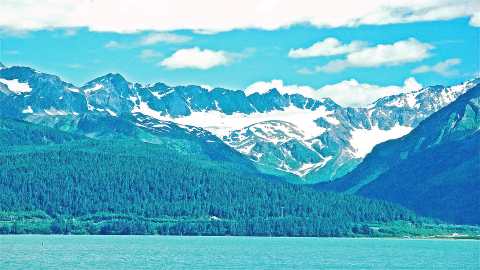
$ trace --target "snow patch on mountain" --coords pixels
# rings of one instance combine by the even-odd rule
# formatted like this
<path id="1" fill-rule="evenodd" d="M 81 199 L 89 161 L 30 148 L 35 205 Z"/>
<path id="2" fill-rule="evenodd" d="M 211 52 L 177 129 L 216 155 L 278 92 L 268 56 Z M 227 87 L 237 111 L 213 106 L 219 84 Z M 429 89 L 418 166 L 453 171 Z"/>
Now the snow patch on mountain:
<path id="1" fill-rule="evenodd" d="M 305 136 L 303 131 L 299 130 L 297 126 L 291 123 L 283 121 L 275 120 L 267 121 L 261 122 L 251 125 L 239 130 L 233 131 L 230 135 L 235 134 L 236 140 L 241 143 L 244 143 L 248 140 L 253 136 L 257 139 L 272 143 L 276 145 L 289 141 L 293 139 L 302 140 Z M 244 150 L 243 152 L 249 152 Z"/>
<path id="2" fill-rule="evenodd" d="M 132 96 L 130 99 L 132 102 L 136 103 L 138 102 L 138 105 L 134 107 L 131 113 L 140 113 L 144 115 L 149 116 L 158 120 L 171 121 L 171 118 L 169 117 L 162 116 L 160 112 L 153 110 L 146 102 L 142 101 L 138 101 L 140 99 L 137 97 Z"/>
<path id="3" fill-rule="evenodd" d="M 64 116 L 69 114 L 69 113 L 62 110 L 59 110 L 55 108 L 50 107 L 52 108 L 46 109 L 44 111 L 47 115 L 56 116 Z"/>
<path id="4" fill-rule="evenodd" d="M 412 127 L 396 125 L 394 127 L 388 130 L 384 130 L 380 129 L 376 126 L 371 129 L 353 129 L 350 134 L 351 135 L 350 144 L 355 151 L 353 152 L 354 156 L 358 158 L 362 158 L 366 156 L 374 147 L 376 145 L 385 141 L 402 137 L 410 132 L 414 128 Z"/>
<path id="5" fill-rule="evenodd" d="M 473 80 L 469 80 L 461 84 L 455 85 L 447 88 L 443 88 L 440 94 L 440 100 L 445 104 L 451 103 L 452 102 L 456 99 L 462 94 L 465 93 L 466 89 L 469 89 L 473 87 L 479 83 L 480 79 L 475 79 Z"/>
<path id="6" fill-rule="evenodd" d="M 333 157 L 331 156 L 326 156 L 321 162 L 317 163 L 305 163 L 299 168 L 297 170 L 291 171 L 290 172 L 302 177 L 306 175 L 312 171 L 316 169 L 321 168 L 327 164 Z"/>
<path id="7" fill-rule="evenodd" d="M 106 110 L 110 115 L 115 117 L 118 116 L 117 113 L 116 113 L 111 110 L 107 108 Z"/>
<path id="8" fill-rule="evenodd" d="M 385 104 L 385 106 L 396 107 L 400 107 L 398 108 L 404 107 L 415 108 L 417 105 L 417 101 L 416 99 L 417 93 L 409 93 L 404 95 L 403 95 L 399 98 L 391 101 Z"/>
<path id="9" fill-rule="evenodd" d="M 89 95 L 90 94 L 103 88 L 104 86 L 101 84 L 97 83 L 92 87 L 84 89 L 85 94 Z"/>
<path id="10" fill-rule="evenodd" d="M 80 92 L 80 89 L 73 87 L 68 87 L 66 88 L 69 92 L 78 93 Z"/>
<path id="11" fill-rule="evenodd" d="M 206 84 L 203 84 L 199 86 L 204 89 L 205 89 L 209 92 L 210 92 L 215 88 L 210 85 Z"/>
<path id="12" fill-rule="evenodd" d="M 9 80 L 1 78 L 0 79 L 0 83 L 7 85 L 8 89 L 12 92 L 16 94 L 28 93 L 32 91 L 32 89 L 28 83 L 19 82 L 18 79 Z"/>
<path id="13" fill-rule="evenodd" d="M 168 91 L 164 93 L 160 93 L 156 91 L 152 91 L 151 93 L 157 98 L 159 99 L 163 98 L 163 97 L 173 93 L 175 90 L 173 89 L 172 89 L 168 90 Z"/>
<path id="14" fill-rule="evenodd" d="M 23 110 L 22 109 L 22 113 L 27 114 L 29 114 L 33 113 L 33 108 L 32 110 L 31 106 L 26 106 L 28 107 Z"/>
<path id="15" fill-rule="evenodd" d="M 149 115 L 158 119 L 175 122 L 180 124 L 201 127 L 215 134 L 220 138 L 226 136 L 231 132 L 257 123 L 276 120 L 292 123 L 295 123 L 296 127 L 303 133 L 306 138 L 311 138 L 319 135 L 325 130 L 314 122 L 317 118 L 327 117 L 332 113 L 327 111 L 323 106 L 315 110 L 307 110 L 298 108 L 294 106 L 290 106 L 280 110 L 274 110 L 263 113 L 255 112 L 250 114 L 238 113 L 234 113 L 230 115 L 224 113 L 220 111 L 193 111 L 190 115 L 176 118 L 168 116 L 160 116 L 158 112 L 147 110 L 144 106 L 143 111 Z"/>

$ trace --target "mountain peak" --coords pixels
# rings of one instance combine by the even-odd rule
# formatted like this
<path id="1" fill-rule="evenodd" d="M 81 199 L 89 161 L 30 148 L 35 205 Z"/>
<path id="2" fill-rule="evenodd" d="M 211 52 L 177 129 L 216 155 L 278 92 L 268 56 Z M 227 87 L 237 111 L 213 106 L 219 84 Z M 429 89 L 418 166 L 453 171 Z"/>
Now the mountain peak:
<path id="1" fill-rule="evenodd" d="M 168 88 L 169 86 L 163 83 L 159 82 L 158 82 L 154 84 L 153 87 L 158 88 Z"/>
<path id="2" fill-rule="evenodd" d="M 326 98 L 322 98 L 321 101 L 323 104 L 330 108 L 336 108 L 341 106 L 339 105 L 335 102 L 335 101 L 328 97 L 324 97 Z"/>
<path id="3" fill-rule="evenodd" d="M 282 95 L 278 89 L 276 88 L 272 88 L 265 91 L 259 91 L 251 93 L 247 93 L 246 96 L 251 96 L 255 95 L 260 96 L 280 96 Z"/>
<path id="4" fill-rule="evenodd" d="M 0 64 L 0 69 L 5 68 L 6 67 L 1 61 Z"/>
<path id="5" fill-rule="evenodd" d="M 109 73 L 105 75 L 104 75 L 93 80 L 90 82 L 103 82 L 107 81 L 112 82 L 124 82 L 128 83 L 128 82 L 121 74 L 117 73 Z"/>
<path id="6" fill-rule="evenodd" d="M 102 89 L 109 89 L 108 92 L 115 92 L 127 94 L 135 85 L 126 80 L 121 74 L 117 73 L 109 73 L 90 81 L 83 86 L 84 89 L 94 89 L 94 91 Z"/>

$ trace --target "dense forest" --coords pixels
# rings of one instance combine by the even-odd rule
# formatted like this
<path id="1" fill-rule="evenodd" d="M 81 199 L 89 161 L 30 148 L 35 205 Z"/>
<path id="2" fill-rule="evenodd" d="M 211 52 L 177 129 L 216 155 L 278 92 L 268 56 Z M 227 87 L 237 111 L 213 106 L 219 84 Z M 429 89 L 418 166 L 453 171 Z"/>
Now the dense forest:
<path id="1" fill-rule="evenodd" d="M 21 122 L 7 122 L 0 127 L 0 134 L 22 134 L 0 143 L 0 233 L 126 234 L 224 235 L 295 236 L 387 236 L 429 234 L 439 233 L 438 225 L 431 225 L 433 220 L 417 217 L 414 213 L 399 206 L 383 201 L 362 198 L 358 196 L 316 191 L 305 186 L 288 184 L 228 161 L 213 160 L 205 156 L 179 151 L 177 147 L 168 147 L 169 141 L 164 144 L 150 144 L 132 140 L 94 140 L 71 136 L 66 133 Z M 449 231 L 442 228 L 441 234 Z M 462 230 L 471 231 L 470 227 Z"/>
<path id="2" fill-rule="evenodd" d="M 360 189 L 357 194 L 371 198 L 376 198 L 393 202 L 400 204 L 422 215 L 433 217 L 456 224 L 480 224 L 480 178 L 480 133 L 459 142 L 453 142 L 436 146 L 412 156 L 379 176 L 376 180 Z"/>
<path id="3" fill-rule="evenodd" d="M 348 235 L 355 231 L 369 231 L 361 225 L 369 223 L 383 223 L 395 221 L 418 222 L 417 218 L 412 212 L 388 203 L 347 195 L 317 192 L 302 186 L 286 184 L 254 174 L 237 172 L 232 164 L 222 164 L 178 155 L 163 147 L 132 141 L 95 141 L 91 140 L 52 145 L 3 147 L 0 156 L 0 209 L 4 214 L 4 220 L 13 219 L 11 213 L 34 213 L 30 220 L 53 219 L 47 231 L 66 233 L 72 230 L 85 231 L 89 233 L 133 233 L 188 234 L 273 235 Z M 18 224 L 10 223 L 1 230 L 8 233 L 16 232 Z"/>

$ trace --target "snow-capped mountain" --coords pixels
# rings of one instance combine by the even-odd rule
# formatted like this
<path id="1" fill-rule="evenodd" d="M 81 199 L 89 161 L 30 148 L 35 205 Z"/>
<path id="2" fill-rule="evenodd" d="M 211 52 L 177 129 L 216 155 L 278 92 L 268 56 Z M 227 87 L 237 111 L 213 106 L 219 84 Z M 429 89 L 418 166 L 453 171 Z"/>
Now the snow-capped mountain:
<path id="1" fill-rule="evenodd" d="M 64 82 L 57 76 L 41 73 L 26 67 L 12 67 L 0 69 L 0 90 L 0 100 L 2 100 L 2 106 L 1 110 L 3 115 L 21 118 L 23 114 L 36 113 L 41 113 L 53 115 L 71 113 L 80 113 L 85 111 L 86 105 L 85 97 L 74 85 Z"/>
<path id="2" fill-rule="evenodd" d="M 66 129 L 80 130 L 88 125 L 86 135 L 98 136 L 126 121 L 145 131 L 180 129 L 197 134 L 208 134 L 214 138 L 204 139 L 211 141 L 220 140 L 252 160 L 265 172 L 298 176 L 310 183 L 335 179 L 351 171 L 376 144 L 405 135 L 431 114 L 448 104 L 480 81 L 474 80 L 450 87 L 435 86 L 408 93 L 383 98 L 365 108 L 344 108 L 328 98 L 316 99 L 296 94 L 282 94 L 276 89 L 261 92 L 223 89 L 219 88 L 209 89 L 194 85 L 173 87 L 160 83 L 145 85 L 129 82 L 119 74 L 107 74 L 78 87 L 63 81 L 57 76 L 41 73 L 26 67 L 2 67 L 0 71 L 0 114 L 39 123 L 45 123 Z M 109 125 L 97 125 L 99 120 L 91 120 L 100 116 L 109 120 Z"/>

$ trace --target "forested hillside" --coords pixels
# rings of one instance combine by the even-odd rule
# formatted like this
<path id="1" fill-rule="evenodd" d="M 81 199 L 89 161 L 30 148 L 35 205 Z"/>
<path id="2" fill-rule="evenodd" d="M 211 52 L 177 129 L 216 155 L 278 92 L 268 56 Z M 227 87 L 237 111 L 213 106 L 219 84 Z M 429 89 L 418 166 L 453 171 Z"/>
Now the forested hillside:
<path id="1" fill-rule="evenodd" d="M 347 195 L 317 192 L 306 187 L 286 184 L 247 170 L 238 170 L 235 164 L 210 160 L 190 155 L 179 154 L 174 148 L 128 140 L 104 141 L 80 140 L 62 144 L 3 146 L 0 152 L 0 220 L 0 226 L 3 233 L 41 232 L 46 233 L 134 233 L 244 235 L 300 235 L 313 236 L 365 234 L 372 233 L 366 224 L 398 221 L 415 223 L 420 221 L 412 212 L 388 203 Z"/>
<path id="2" fill-rule="evenodd" d="M 81 139 L 81 136 L 59 131 L 54 129 L 38 125 L 34 125 L 20 120 L 5 118 L 0 118 L 0 147 L 3 147 L 15 145 L 38 145 L 60 143 Z"/>
<path id="3" fill-rule="evenodd" d="M 453 142 L 441 145 L 417 154 L 395 166 L 371 183 L 360 189 L 357 194 L 368 197 L 381 199 L 399 203 L 420 214 L 439 218 L 446 221 L 458 224 L 480 224 L 480 216 L 479 212 L 480 206 L 480 132 L 475 135 L 459 142 Z"/>
<path id="4" fill-rule="evenodd" d="M 166 137 L 161 138 L 154 144 L 129 139 L 95 140 L 24 122 L 2 119 L 0 159 L 0 233 L 136 234 L 218 235 L 301 236 L 394 236 L 443 235 L 454 232 L 462 232 L 468 235 L 478 235 L 478 228 L 456 227 L 434 225 L 435 221 L 419 217 L 409 210 L 387 202 L 362 198 L 358 196 L 315 191 L 305 186 L 285 183 L 279 179 L 264 175 L 244 164 L 239 164 L 229 159 L 218 159 L 206 154 L 187 143 Z"/>

